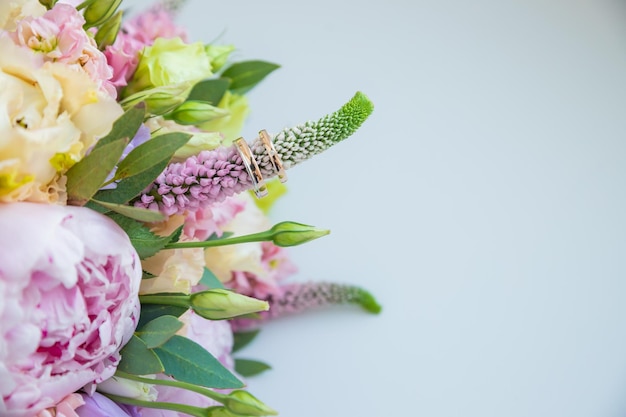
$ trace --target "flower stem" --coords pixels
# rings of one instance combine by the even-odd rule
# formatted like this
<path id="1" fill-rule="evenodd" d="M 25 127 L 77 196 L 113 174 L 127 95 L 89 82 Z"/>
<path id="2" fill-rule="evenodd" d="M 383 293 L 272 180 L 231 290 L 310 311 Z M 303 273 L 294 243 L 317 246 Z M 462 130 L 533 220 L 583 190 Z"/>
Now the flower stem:
<path id="1" fill-rule="evenodd" d="M 196 417 L 206 417 L 207 413 L 205 408 L 203 408 L 175 403 L 164 402 L 160 402 L 141 400 L 134 398 L 119 396 L 111 394 L 102 394 L 112 400 L 119 403 L 131 405 L 148 408 L 154 408 L 174 411 L 187 414 Z"/>
<path id="2" fill-rule="evenodd" d="M 225 399 L 226 396 L 218 393 L 209 389 L 182 381 L 158 379 L 152 379 L 130 374 L 117 370 L 115 375 L 125 379 L 132 380 L 149 384 L 175 387 L 198 393 L 214 400 L 221 402 Z"/>
<path id="3" fill-rule="evenodd" d="M 176 294 L 149 294 L 139 295 L 140 300 L 141 304 L 154 304 L 174 306 L 186 308 L 189 308 L 191 304 L 190 301 L 190 296 L 186 294 L 174 293 Z"/>
<path id="4" fill-rule="evenodd" d="M 176 242 L 167 244 L 164 249 L 201 248 L 204 248 L 221 246 L 253 242 L 259 242 L 272 240 L 272 235 L 267 231 L 236 237 L 195 242 Z"/>

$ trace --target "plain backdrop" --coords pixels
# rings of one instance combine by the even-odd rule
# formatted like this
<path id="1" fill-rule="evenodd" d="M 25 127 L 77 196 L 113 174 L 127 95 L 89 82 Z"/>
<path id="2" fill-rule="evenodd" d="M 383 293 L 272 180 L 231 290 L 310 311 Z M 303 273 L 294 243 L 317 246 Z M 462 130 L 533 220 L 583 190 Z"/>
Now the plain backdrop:
<path id="1" fill-rule="evenodd" d="M 293 280 L 325 280 L 362 285 L 378 297 L 385 310 L 376 317 L 354 308 L 336 308 L 273 322 L 239 356 L 268 362 L 274 369 L 249 380 L 250 391 L 287 417 L 384 417 L 391 416 L 458 417 L 616 417 L 626 415 L 626 4 L 622 0 L 464 0 L 366 2 L 353 0 L 320 0 L 305 2 L 282 0 L 217 2 L 190 0 L 178 16 L 194 40 L 236 45 L 234 60 L 263 59 L 282 66 L 249 94 L 251 114 L 242 134 L 251 139 L 260 128 L 273 132 L 332 112 L 360 90 L 377 105 L 374 114 L 352 138 L 289 172 L 289 194 L 277 203 L 271 217 L 276 221 L 288 219 L 331 229 L 330 236 L 289 251 L 300 272 Z M 147 5 L 149 1 L 131 1 L 129 5 Z"/>

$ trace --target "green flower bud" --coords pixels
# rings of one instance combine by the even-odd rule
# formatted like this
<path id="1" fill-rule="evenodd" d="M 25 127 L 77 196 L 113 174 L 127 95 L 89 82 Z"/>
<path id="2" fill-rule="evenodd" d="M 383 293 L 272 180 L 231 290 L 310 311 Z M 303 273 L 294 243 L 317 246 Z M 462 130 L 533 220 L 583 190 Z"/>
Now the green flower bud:
<path id="1" fill-rule="evenodd" d="M 269 230 L 272 235 L 272 240 L 275 245 L 283 247 L 293 246 L 305 243 L 329 234 L 330 230 L 314 228 L 315 227 L 299 223 L 286 221 L 276 224 Z"/>
<path id="2" fill-rule="evenodd" d="M 278 413 L 274 410 L 266 405 L 251 394 L 244 390 L 237 390 L 230 393 L 226 398 L 221 401 L 228 410 L 238 415 L 253 416 L 258 416 L 277 415 Z"/>
<path id="3" fill-rule="evenodd" d="M 49 10 L 52 9 L 57 2 L 59 0 L 39 0 L 39 3 L 45 7 Z"/>
<path id="4" fill-rule="evenodd" d="M 111 18 L 121 4 L 122 0 L 99 0 L 93 2 L 86 7 L 83 14 L 86 22 L 85 27 L 93 27 L 101 25 Z"/>
<path id="5" fill-rule="evenodd" d="M 190 295 L 190 300 L 191 308 L 199 315 L 207 319 L 216 320 L 220 320 L 262 311 L 267 311 L 270 305 L 265 301 L 260 300 L 223 289 L 213 289 L 195 293 Z"/>
<path id="6" fill-rule="evenodd" d="M 145 102 L 148 114 L 157 115 L 161 115 L 171 111 L 180 105 L 184 102 L 192 87 L 192 83 L 183 83 L 179 84 L 174 84 L 166 86 L 157 87 L 141 91 L 127 97 L 120 103 L 125 110 L 136 105 L 141 102 Z"/>
<path id="7" fill-rule="evenodd" d="M 94 38 L 100 50 L 104 50 L 106 46 L 113 44 L 116 38 L 118 33 L 121 26 L 123 14 L 122 10 L 120 10 L 110 19 L 105 22 L 98 30 Z"/>
<path id="8" fill-rule="evenodd" d="M 228 115 L 228 111 L 211 105 L 210 103 L 202 101 L 188 100 L 179 106 L 173 111 L 165 116 L 168 119 L 173 120 L 182 125 L 195 125 L 213 120 Z"/>

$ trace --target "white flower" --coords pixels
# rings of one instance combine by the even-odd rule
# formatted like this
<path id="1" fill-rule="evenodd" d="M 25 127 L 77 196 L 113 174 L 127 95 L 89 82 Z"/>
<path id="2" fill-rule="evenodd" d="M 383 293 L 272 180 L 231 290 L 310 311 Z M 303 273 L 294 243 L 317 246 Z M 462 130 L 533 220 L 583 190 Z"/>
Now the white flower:
<path id="1" fill-rule="evenodd" d="M 122 109 L 114 99 L 98 90 L 97 86 L 86 74 L 75 71 L 61 63 L 43 62 L 42 57 L 27 49 L 18 47 L 8 38 L 0 36 L 0 202 L 29 201 L 38 202 L 65 203 L 65 179 L 63 175 L 71 166 L 82 158 L 89 147 L 110 130 L 114 121 L 122 114 Z"/>
<path id="2" fill-rule="evenodd" d="M 28 16 L 36 17 L 44 14 L 46 10 L 44 6 L 40 4 L 38 0 L 2 0 L 0 3 L 0 29 L 7 30 L 12 30 L 16 27 L 16 22 Z"/>

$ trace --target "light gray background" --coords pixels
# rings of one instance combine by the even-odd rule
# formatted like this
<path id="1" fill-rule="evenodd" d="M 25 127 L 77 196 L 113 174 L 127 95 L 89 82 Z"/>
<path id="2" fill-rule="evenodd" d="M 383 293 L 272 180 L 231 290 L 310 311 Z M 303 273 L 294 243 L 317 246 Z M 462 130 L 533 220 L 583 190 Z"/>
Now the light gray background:
<path id="1" fill-rule="evenodd" d="M 290 171 L 289 192 L 272 213 L 275 221 L 290 219 L 332 229 L 331 236 L 289 251 L 300 268 L 299 280 L 329 280 L 360 284 L 375 293 L 385 308 L 382 316 L 369 316 L 355 309 L 336 309 L 276 322 L 265 328 L 256 342 L 240 355 L 269 362 L 275 369 L 249 381 L 252 392 L 287 417 L 410 416 L 447 417 L 626 416 L 626 193 L 626 4 L 617 0 L 575 1 L 553 0 L 329 1 L 296 2 L 284 0 L 211 2 L 190 0 L 179 17 L 194 39 L 237 45 L 236 60 L 263 59 L 283 65 L 250 94 L 252 113 L 243 135 L 251 138 L 261 128 L 274 132 L 334 110 L 360 89 L 376 103 L 376 111 L 357 134 L 329 152 Z"/>

